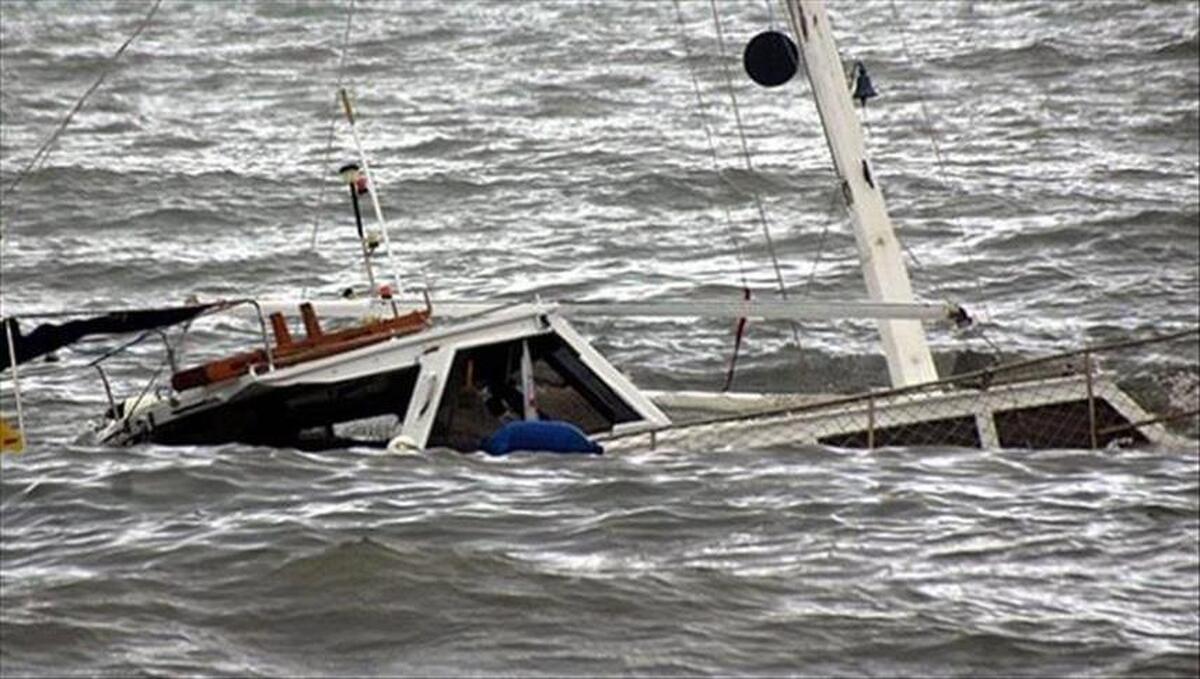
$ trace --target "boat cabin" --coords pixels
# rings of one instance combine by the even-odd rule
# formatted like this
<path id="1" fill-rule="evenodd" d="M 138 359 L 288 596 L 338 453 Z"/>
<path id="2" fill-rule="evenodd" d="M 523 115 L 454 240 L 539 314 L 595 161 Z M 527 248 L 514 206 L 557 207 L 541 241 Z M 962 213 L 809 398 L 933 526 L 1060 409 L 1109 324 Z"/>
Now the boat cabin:
<path id="1" fill-rule="evenodd" d="M 387 445 L 391 440 L 415 449 L 442 447 L 463 451 L 480 450 L 481 441 L 509 422 L 534 417 L 571 423 L 588 435 L 630 433 L 668 425 L 667 417 L 548 304 L 532 303 L 502 307 L 470 316 L 444 319 L 416 330 L 414 314 L 397 316 L 403 323 L 374 322 L 375 334 L 363 333 L 361 327 L 327 335 L 344 340 L 342 345 L 321 341 L 323 334 L 311 306 L 301 311 L 309 337 L 297 343 L 275 314 L 271 318 L 276 340 L 265 347 L 176 372 L 169 392 L 113 405 L 113 420 L 101 433 L 102 440 L 114 443 L 215 444 L 232 442 L 313 449 L 357 444 Z"/>

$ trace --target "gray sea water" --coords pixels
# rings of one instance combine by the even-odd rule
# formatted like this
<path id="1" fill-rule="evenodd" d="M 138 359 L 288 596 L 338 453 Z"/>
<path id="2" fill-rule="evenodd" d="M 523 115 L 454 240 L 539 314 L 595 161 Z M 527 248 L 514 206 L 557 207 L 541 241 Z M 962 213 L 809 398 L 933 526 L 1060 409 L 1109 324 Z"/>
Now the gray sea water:
<path id="1" fill-rule="evenodd" d="M 1196 444 L 1136 451 L 764 448 L 732 440 L 714 448 L 570 459 L 523 456 L 498 460 L 444 453 L 402 457 L 359 448 L 318 453 L 254 448 L 96 448 L 85 434 L 106 404 L 94 372 L 70 369 L 113 345 L 89 343 L 23 380 L 31 448 L 0 458 L 0 675 L 557 675 L 604 674 L 1195 676 L 1200 669 L 1200 470 Z M 864 288 L 817 118 L 802 77 L 777 91 L 757 88 L 740 72 L 739 53 L 750 36 L 781 21 L 781 9 L 762 2 L 718 2 L 728 55 L 723 59 L 707 2 L 682 1 L 683 29 L 671 2 L 408 2 L 354 3 L 343 81 L 353 91 L 406 285 L 425 279 L 440 297 L 632 298 L 739 295 L 743 276 L 767 297 L 775 281 L 751 192 L 763 199 L 785 279 L 795 295 L 859 299 Z M 881 94 L 865 111 L 872 155 L 908 253 L 917 295 L 963 302 L 1002 351 L 1021 356 L 1195 325 L 1200 304 L 1200 10 L 1195 2 L 906 2 L 832 2 L 831 15 L 844 56 L 865 61 Z M 356 156 L 344 123 L 327 149 L 348 7 L 342 3 L 167 1 L 37 169 L 3 202 L 3 313 L 179 303 L 187 297 L 330 295 L 361 282 L 351 215 L 333 170 Z M 9 2 L 0 2 L 0 178 L 5 188 L 149 9 L 147 2 Z M 800 364 L 787 325 L 751 324 L 735 388 L 849 390 L 886 381 L 872 324 L 802 323 Z M 728 321 L 611 321 L 580 324 L 604 354 L 646 387 L 719 388 L 733 338 Z M 138 345 L 112 365 L 115 391 L 131 394 L 160 363 L 157 346 Z M 930 331 L 938 356 L 991 349 L 980 337 Z M 1143 356 L 1194 378 L 1200 361 L 1194 348 Z M 729 66 L 754 169 L 746 171 L 722 66 Z M 721 173 L 714 172 L 700 112 L 712 119 Z M 200 337 L 224 352 L 244 345 L 214 329 Z M 696 104 L 686 52 L 700 84 L 703 110 Z"/>

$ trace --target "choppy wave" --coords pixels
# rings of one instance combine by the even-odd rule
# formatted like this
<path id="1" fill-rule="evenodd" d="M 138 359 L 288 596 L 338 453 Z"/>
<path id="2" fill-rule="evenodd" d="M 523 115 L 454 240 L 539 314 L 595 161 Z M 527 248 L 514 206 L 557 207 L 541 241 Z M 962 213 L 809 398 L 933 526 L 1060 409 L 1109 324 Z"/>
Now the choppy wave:
<path id="1" fill-rule="evenodd" d="M 51 666 L 71 673 L 98 666 L 157 674 L 187 667 L 274 673 L 314 663 L 322 672 L 447 673 L 723 672 L 768 674 L 820 667 L 846 672 L 958 675 L 966 673 L 1108 673 L 1143 666 L 1182 676 L 1197 669 L 1193 604 L 1197 591 L 1197 462 L 1170 450 L 1115 454 L 944 450 L 855 452 L 830 449 L 692 452 L 568 461 L 529 456 L 496 461 L 450 453 L 404 458 L 351 450 L 320 455 L 232 448 L 146 452 L 62 451 L 74 464 L 50 472 L 35 489 L 4 483 L 6 671 L 18 674 Z M 151 622 L 183 649 L 172 654 L 139 653 Z M 123 470 L 86 478 L 82 457 Z M 45 635 L 74 641 L 67 655 Z"/>

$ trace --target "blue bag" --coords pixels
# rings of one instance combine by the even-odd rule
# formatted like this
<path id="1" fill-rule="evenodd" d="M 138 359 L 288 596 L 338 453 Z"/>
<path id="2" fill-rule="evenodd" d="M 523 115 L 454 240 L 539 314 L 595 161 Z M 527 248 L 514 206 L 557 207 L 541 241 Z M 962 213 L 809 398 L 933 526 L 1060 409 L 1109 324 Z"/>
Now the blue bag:
<path id="1" fill-rule="evenodd" d="M 561 421 L 515 421 L 506 424 L 490 436 L 483 440 L 481 444 L 482 449 L 489 454 L 497 456 L 516 451 L 567 453 L 602 454 L 604 448 L 592 441 L 575 425 Z"/>

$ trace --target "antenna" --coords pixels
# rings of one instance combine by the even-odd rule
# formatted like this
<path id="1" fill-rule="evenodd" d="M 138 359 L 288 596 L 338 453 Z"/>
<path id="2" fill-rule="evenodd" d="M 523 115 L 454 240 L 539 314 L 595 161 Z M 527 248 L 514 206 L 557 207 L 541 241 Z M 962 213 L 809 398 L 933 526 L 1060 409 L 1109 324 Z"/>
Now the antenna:
<path id="1" fill-rule="evenodd" d="M 339 93 L 345 114 L 350 127 L 354 143 L 360 159 L 362 175 L 366 181 L 366 186 L 379 224 L 394 285 L 397 291 L 401 290 L 400 280 L 391 247 L 387 223 L 383 215 L 375 183 L 355 125 L 355 116 L 346 88 L 340 88 Z M 379 292 L 372 279 L 372 296 L 378 296 Z M 357 197 L 355 193 L 356 214 L 357 212 Z M 365 253 L 366 244 L 364 239 L 363 244 Z M 351 191 L 358 191 L 353 186 Z M 368 271 L 370 266 L 368 262 Z"/>

